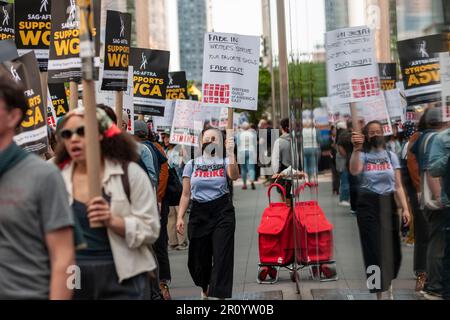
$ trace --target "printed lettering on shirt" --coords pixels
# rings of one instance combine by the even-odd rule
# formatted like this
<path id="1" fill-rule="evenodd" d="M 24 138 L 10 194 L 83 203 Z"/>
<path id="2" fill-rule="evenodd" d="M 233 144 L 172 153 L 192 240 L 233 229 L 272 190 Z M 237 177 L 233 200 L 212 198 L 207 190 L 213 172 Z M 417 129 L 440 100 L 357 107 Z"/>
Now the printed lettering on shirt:
<path id="1" fill-rule="evenodd" d="M 205 178 L 225 177 L 225 173 L 224 166 L 221 164 L 217 165 L 196 165 L 195 170 L 194 177 Z"/>
<path id="2" fill-rule="evenodd" d="M 391 164 L 389 160 L 385 158 L 381 159 L 373 159 L 367 160 L 367 162 L 365 165 L 365 171 L 382 171 L 391 170 L 392 168 Z"/>

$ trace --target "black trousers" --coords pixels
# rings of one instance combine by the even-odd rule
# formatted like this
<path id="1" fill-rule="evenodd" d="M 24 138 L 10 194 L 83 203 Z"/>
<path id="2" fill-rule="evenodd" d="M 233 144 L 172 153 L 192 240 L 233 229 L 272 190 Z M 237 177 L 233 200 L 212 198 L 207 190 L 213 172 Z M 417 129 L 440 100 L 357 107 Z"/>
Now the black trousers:
<path id="1" fill-rule="evenodd" d="M 429 227 L 422 210 L 420 210 L 420 206 L 419 204 L 416 190 L 414 186 L 407 168 L 406 163 L 402 169 L 402 182 L 408 198 L 410 204 L 411 212 L 413 216 L 414 234 L 414 271 L 417 273 L 426 272 L 427 256 L 427 251 L 429 239 Z"/>
<path id="2" fill-rule="evenodd" d="M 194 283 L 198 286 L 211 297 L 222 298 L 232 298 L 234 254 L 235 212 L 230 196 L 226 195 L 218 199 L 207 203 L 200 203 L 193 201 L 192 204 L 188 229 L 190 241 L 188 259 L 188 268 Z"/>
<path id="3" fill-rule="evenodd" d="M 149 300 L 150 296 L 148 273 L 144 273 L 123 281 L 119 284 L 114 262 L 108 261 L 103 262 L 95 261 L 91 262 L 87 261 L 77 262 L 81 272 L 81 289 L 74 289 L 74 300 Z"/>
<path id="4" fill-rule="evenodd" d="M 377 268 L 379 272 L 378 276 L 378 283 L 375 281 L 376 286 L 369 288 L 372 293 L 388 291 L 393 279 L 397 277 L 400 267 L 402 257 L 401 255 L 400 232 L 400 218 L 396 211 L 396 204 L 393 194 L 385 195 L 381 195 L 369 192 L 359 192 L 357 211 L 357 219 L 366 271 L 368 278 L 373 275 L 373 267 Z"/>
<path id="5" fill-rule="evenodd" d="M 169 206 L 166 200 L 164 199 L 161 205 L 161 219 L 160 221 L 161 225 L 159 238 L 157 240 L 154 244 L 153 247 L 156 257 L 158 261 L 159 271 L 159 277 L 160 281 L 165 282 L 170 282 L 171 278 L 171 274 L 169 258 L 168 251 L 168 236 L 167 229 L 169 210 Z"/>
<path id="6" fill-rule="evenodd" d="M 450 208 L 446 208 L 445 214 L 446 218 L 445 233 L 445 248 L 443 262 L 443 276 L 442 280 L 443 288 L 443 298 L 446 300 L 450 300 Z"/>
<path id="7" fill-rule="evenodd" d="M 348 176 L 349 178 L 350 196 L 351 210 L 356 211 L 357 211 L 358 198 L 359 188 L 360 185 L 358 176 L 354 176 L 349 172 Z"/>

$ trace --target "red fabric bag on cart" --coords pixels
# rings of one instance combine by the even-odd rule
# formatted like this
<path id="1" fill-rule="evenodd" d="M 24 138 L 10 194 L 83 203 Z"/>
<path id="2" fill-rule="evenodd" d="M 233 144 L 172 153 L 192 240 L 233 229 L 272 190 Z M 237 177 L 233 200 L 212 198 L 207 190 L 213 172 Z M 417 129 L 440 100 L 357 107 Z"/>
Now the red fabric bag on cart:
<path id="1" fill-rule="evenodd" d="M 297 237 L 296 236 L 297 246 L 297 260 L 303 264 L 309 264 L 330 261 L 333 257 L 333 237 L 332 233 L 333 229 L 333 225 L 328 220 L 325 214 L 317 201 L 303 201 L 305 202 L 300 202 L 295 205 L 295 218 Z M 316 185 L 307 183 L 301 188 L 300 192 L 304 191 L 304 187 L 315 187 Z"/>
<path id="2" fill-rule="evenodd" d="M 290 208 L 284 202 L 278 203 L 272 203 L 270 195 L 273 188 L 276 187 L 281 190 L 286 199 L 286 191 L 280 184 L 274 184 L 269 187 L 268 191 L 269 207 L 264 210 L 258 230 L 259 236 L 259 250 L 260 264 L 277 265 L 282 266 L 287 265 L 293 262 L 294 252 L 293 229 L 293 216 Z"/>

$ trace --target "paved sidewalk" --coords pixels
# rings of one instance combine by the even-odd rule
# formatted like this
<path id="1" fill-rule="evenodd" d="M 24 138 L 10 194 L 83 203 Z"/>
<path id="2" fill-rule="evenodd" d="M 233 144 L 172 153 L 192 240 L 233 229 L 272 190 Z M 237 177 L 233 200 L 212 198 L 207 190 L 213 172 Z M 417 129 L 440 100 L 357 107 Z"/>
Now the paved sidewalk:
<path id="1" fill-rule="evenodd" d="M 320 179 L 319 194 L 319 202 L 334 227 L 334 250 L 339 280 L 332 282 L 319 282 L 311 279 L 308 270 L 301 271 L 300 294 L 297 294 L 295 285 L 290 279 L 289 271 L 283 269 L 280 274 L 280 281 L 273 285 L 261 285 L 256 282 L 258 261 L 258 237 L 257 230 L 264 208 L 268 205 L 267 188 L 261 184 L 257 184 L 256 190 L 241 190 L 242 184 L 238 181 L 235 185 L 235 194 L 236 222 L 234 284 L 233 299 L 268 300 L 286 299 L 291 300 L 304 299 L 308 300 L 315 299 L 353 300 L 366 299 L 373 299 L 366 289 L 366 282 L 357 226 L 355 217 L 349 213 L 349 209 L 338 206 L 338 198 L 331 193 L 331 175 L 321 175 Z M 200 289 L 195 287 L 187 269 L 187 251 L 169 251 L 172 274 L 171 294 L 174 299 L 200 299 Z M 413 264 L 413 248 L 402 246 L 403 255 L 402 266 L 398 279 L 394 283 L 394 292 L 397 299 L 416 299 L 414 292 L 415 281 L 412 268 Z"/>

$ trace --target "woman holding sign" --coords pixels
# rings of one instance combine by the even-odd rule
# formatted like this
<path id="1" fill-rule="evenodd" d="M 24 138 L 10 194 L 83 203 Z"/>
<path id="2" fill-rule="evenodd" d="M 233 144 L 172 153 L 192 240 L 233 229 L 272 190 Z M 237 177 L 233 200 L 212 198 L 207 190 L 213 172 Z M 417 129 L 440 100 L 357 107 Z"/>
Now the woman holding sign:
<path id="1" fill-rule="evenodd" d="M 202 288 L 202 298 L 206 299 L 208 296 L 223 299 L 232 297 L 234 254 L 235 211 L 230 194 L 229 180 L 236 180 L 239 176 L 239 171 L 234 154 L 234 141 L 232 137 L 226 139 L 225 148 L 223 143 L 224 137 L 220 130 L 213 128 L 202 130 L 200 139 L 202 155 L 187 163 L 183 173 L 183 192 L 180 203 L 177 221 L 177 230 L 180 234 L 184 234 L 184 217 L 191 199 L 192 203 L 188 228 L 190 241 L 189 250 L 188 267 L 195 284 Z"/>
<path id="2" fill-rule="evenodd" d="M 86 163 L 85 116 L 84 109 L 76 109 L 68 113 L 63 119 L 58 129 L 60 143 L 57 149 L 55 162 L 61 169 L 68 190 L 70 202 L 76 218 L 83 231 L 83 235 L 87 243 L 87 248 L 77 251 L 76 260 L 81 272 L 81 288 L 75 291 L 74 299 L 131 299 L 148 300 L 150 295 L 148 273 L 156 268 L 156 263 L 148 247 L 159 237 L 160 225 L 155 192 L 148 177 L 138 164 L 132 162 L 138 158 L 136 145 L 130 136 L 120 130 L 102 109 L 97 108 L 97 119 L 100 132 L 101 162 L 100 178 L 102 182 L 103 196 L 90 200 L 87 189 L 88 179 Z"/>
<path id="3" fill-rule="evenodd" d="M 393 299 L 393 295 L 391 281 L 397 277 L 400 268 L 401 258 L 400 235 L 400 228 L 396 202 L 400 205 L 404 224 L 409 225 L 410 216 L 405 194 L 402 185 L 399 159 L 395 153 L 386 150 L 386 145 L 382 125 L 379 121 L 373 121 L 368 123 L 363 130 L 363 134 L 353 132 L 352 141 L 354 147 L 349 166 L 351 175 L 360 175 L 361 182 L 357 208 L 357 219 L 369 288 L 371 292 L 377 294 L 377 298 L 382 299 L 382 292 L 389 291 L 389 299 Z"/>

